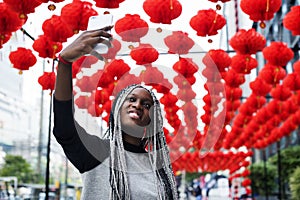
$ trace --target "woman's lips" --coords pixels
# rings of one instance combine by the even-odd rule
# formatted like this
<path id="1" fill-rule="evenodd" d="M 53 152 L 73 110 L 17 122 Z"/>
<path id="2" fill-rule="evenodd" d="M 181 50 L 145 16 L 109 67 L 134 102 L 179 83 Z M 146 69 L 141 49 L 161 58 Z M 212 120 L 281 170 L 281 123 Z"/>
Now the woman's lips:
<path id="1" fill-rule="evenodd" d="M 134 119 L 139 119 L 139 117 L 137 113 L 133 112 L 129 113 L 129 116 Z"/>

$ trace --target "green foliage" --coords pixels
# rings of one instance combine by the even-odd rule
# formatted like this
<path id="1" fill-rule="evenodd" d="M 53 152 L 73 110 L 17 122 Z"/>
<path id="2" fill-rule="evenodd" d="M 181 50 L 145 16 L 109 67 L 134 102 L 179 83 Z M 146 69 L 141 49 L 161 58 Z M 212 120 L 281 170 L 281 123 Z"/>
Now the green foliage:
<path id="1" fill-rule="evenodd" d="M 15 176 L 18 178 L 18 182 L 23 183 L 27 183 L 32 181 L 33 175 L 34 174 L 29 163 L 23 158 L 20 156 L 11 155 L 7 154 L 5 158 L 5 162 L 3 166 L 0 170 L 0 176 Z"/>
<path id="2" fill-rule="evenodd" d="M 294 200 L 298 200 L 300 196 L 300 167 L 297 167 L 291 175 L 289 184 L 291 189 L 292 199 Z"/>
<path id="3" fill-rule="evenodd" d="M 274 192 L 276 188 L 276 184 L 277 170 L 275 166 L 270 164 L 271 163 L 266 162 L 266 170 L 267 172 L 265 176 L 264 163 L 262 162 L 258 162 L 260 163 L 255 163 L 251 165 L 250 172 L 251 170 L 250 177 L 252 184 L 252 190 L 254 194 L 266 195 L 266 193 L 270 194 Z M 266 189 L 267 186 L 267 191 Z"/>
<path id="4" fill-rule="evenodd" d="M 300 166 L 300 147 L 299 145 L 297 146 L 291 147 L 281 150 L 280 154 L 281 158 L 281 172 L 282 178 L 284 181 L 285 182 L 289 182 L 289 179 L 291 175 L 298 166 Z M 277 165 L 278 158 L 278 154 L 276 154 L 270 158 L 269 159 L 268 161 L 274 165 L 278 166 Z"/>

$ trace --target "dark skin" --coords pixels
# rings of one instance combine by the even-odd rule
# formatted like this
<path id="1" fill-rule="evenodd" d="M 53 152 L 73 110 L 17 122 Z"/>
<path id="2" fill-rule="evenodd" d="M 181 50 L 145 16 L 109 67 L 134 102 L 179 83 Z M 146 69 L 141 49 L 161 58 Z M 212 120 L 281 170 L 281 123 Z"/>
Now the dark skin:
<path id="1" fill-rule="evenodd" d="M 150 117 L 150 108 L 153 104 L 152 98 L 148 91 L 142 88 L 137 88 L 130 93 L 122 106 L 121 113 L 122 128 L 124 133 L 123 136 L 124 141 L 134 145 L 139 146 L 144 133 L 144 130 L 151 120 Z M 83 32 L 80 36 L 64 49 L 60 54 L 63 59 L 69 62 L 74 62 L 82 56 L 88 54 L 94 55 L 101 60 L 103 60 L 102 56 L 93 50 L 97 43 L 101 43 L 105 44 L 110 47 L 111 45 L 109 42 L 112 37 L 110 33 L 108 33 L 114 26 L 109 26 L 102 29 Z M 55 90 L 54 96 L 57 100 L 64 101 L 71 100 L 73 95 L 72 80 L 72 66 L 59 62 L 58 65 Z M 133 119 L 125 112 L 134 112 L 139 114 L 141 119 Z M 106 38 L 110 40 L 102 39 Z"/>
<path id="2" fill-rule="evenodd" d="M 134 145 L 139 146 L 141 142 L 141 138 L 145 135 L 145 130 L 151 121 L 150 112 L 153 105 L 153 101 L 151 96 L 148 91 L 143 88 L 136 88 L 127 96 L 122 106 L 120 111 L 121 119 L 121 125 L 123 133 L 123 139 L 127 142 Z"/>

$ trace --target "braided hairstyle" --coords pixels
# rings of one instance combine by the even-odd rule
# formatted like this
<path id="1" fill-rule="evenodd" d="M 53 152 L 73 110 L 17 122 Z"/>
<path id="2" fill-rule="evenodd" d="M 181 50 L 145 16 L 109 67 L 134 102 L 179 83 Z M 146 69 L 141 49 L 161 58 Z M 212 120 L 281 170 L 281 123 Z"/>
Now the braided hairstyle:
<path id="1" fill-rule="evenodd" d="M 147 145 L 149 159 L 153 170 L 156 176 L 156 184 L 158 193 L 158 199 L 163 200 L 170 200 L 177 199 L 177 192 L 175 179 L 173 174 L 169 155 L 169 151 L 167 146 L 163 129 L 163 121 L 160 104 L 154 93 L 141 85 L 136 84 L 128 86 L 119 92 L 114 101 L 112 107 L 109 120 L 109 126 L 105 136 L 110 140 L 110 179 L 109 179 L 111 188 L 110 199 L 117 200 L 115 199 L 130 200 L 130 193 L 128 183 L 128 179 L 126 171 L 127 168 L 125 158 L 125 152 L 123 143 L 120 114 L 120 110 L 127 96 L 136 88 L 143 88 L 149 92 L 154 102 L 153 109 L 153 118 L 151 121 L 151 126 L 146 128 L 146 136 L 144 140 L 145 149 Z"/>

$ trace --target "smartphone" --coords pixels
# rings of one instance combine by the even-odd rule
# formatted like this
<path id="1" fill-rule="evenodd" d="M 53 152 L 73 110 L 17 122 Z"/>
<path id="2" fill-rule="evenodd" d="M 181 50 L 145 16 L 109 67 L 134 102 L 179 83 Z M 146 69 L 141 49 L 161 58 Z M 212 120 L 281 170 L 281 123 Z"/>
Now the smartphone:
<path id="1" fill-rule="evenodd" d="M 92 16 L 89 18 L 87 30 L 94 30 L 103 28 L 107 26 L 109 26 L 113 24 L 113 15 L 111 14 L 100 14 L 102 15 Z M 97 44 L 94 49 L 96 51 L 100 54 L 106 54 L 108 51 L 108 46 L 105 45 L 105 44 L 99 43 L 101 44 Z M 105 39 L 107 38 L 102 38 Z"/>

